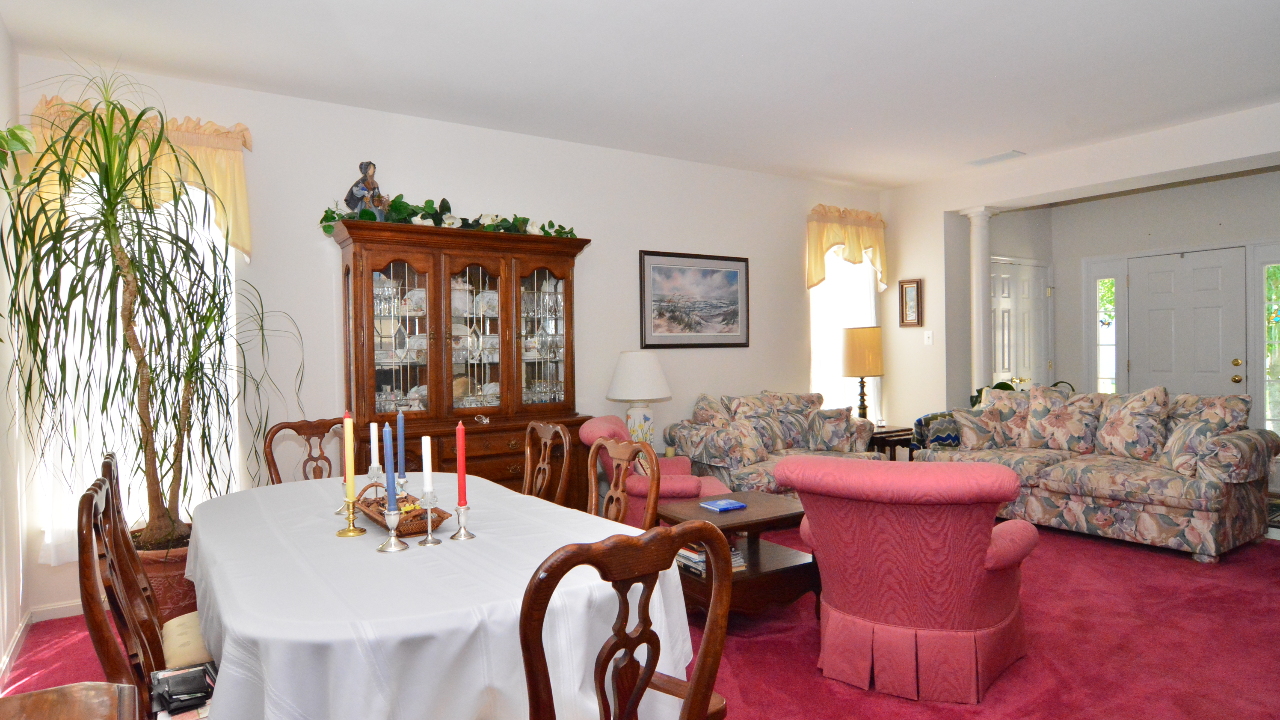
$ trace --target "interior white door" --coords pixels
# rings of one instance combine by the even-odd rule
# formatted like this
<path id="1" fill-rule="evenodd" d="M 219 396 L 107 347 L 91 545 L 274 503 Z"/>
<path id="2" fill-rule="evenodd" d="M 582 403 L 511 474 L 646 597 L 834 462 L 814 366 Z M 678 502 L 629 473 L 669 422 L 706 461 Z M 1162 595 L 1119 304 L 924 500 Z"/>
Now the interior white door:
<path id="1" fill-rule="evenodd" d="M 992 261 L 992 294 L 993 382 L 1008 382 L 1023 390 L 1031 384 L 1050 382 L 1052 300 L 1048 292 L 1049 272 L 1047 267 Z"/>
<path id="2" fill-rule="evenodd" d="M 1128 264 L 1128 291 L 1129 385 L 1131 392 L 1157 386 L 1167 387 L 1171 395 L 1184 392 L 1205 395 L 1239 394 L 1245 392 L 1246 364 L 1245 248 L 1230 248 L 1129 259 Z"/>

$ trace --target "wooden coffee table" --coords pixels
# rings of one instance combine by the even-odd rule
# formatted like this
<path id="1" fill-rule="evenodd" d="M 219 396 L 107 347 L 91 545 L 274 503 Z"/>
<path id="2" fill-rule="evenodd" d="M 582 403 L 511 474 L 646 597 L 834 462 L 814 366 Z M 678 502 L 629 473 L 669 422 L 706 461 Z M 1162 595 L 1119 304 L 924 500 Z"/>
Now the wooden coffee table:
<path id="1" fill-rule="evenodd" d="M 691 520 L 704 520 L 718 527 L 745 558 L 746 568 L 733 573 L 730 610 L 749 614 L 760 613 L 771 606 L 788 605 L 809 592 L 819 592 L 821 588 L 817 565 L 812 555 L 759 539 L 760 532 L 799 526 L 804 513 L 801 503 L 790 497 L 752 491 L 659 505 L 659 520 L 672 525 Z M 681 576 L 686 606 L 709 607 L 711 590 L 709 580 L 681 567 Z M 745 509 L 719 513 L 702 508 L 699 503 L 707 499 L 734 499 L 747 504 Z M 734 533 L 745 533 L 745 537 L 735 536 Z"/>

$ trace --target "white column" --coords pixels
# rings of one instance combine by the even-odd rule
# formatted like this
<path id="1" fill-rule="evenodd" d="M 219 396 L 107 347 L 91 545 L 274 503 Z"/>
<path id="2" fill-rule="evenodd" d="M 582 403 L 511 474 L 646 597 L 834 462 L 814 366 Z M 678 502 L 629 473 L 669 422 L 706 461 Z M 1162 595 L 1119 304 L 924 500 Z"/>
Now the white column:
<path id="1" fill-rule="evenodd" d="M 993 213 L 990 207 L 975 207 L 960 212 L 970 219 L 970 272 L 971 294 L 971 384 L 974 389 L 990 385 L 993 379 L 991 333 L 991 282 L 990 259 L 990 232 L 989 221 Z"/>

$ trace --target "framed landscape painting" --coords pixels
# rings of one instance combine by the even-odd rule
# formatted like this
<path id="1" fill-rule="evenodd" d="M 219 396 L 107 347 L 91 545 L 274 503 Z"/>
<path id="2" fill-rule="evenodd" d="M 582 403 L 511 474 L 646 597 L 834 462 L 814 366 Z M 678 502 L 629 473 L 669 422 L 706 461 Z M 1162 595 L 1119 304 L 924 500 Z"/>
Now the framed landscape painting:
<path id="1" fill-rule="evenodd" d="M 749 315 L 748 262 L 746 258 L 646 251 L 640 251 L 641 348 L 745 347 L 749 345 Z"/>
<path id="2" fill-rule="evenodd" d="M 923 327 L 923 279 L 899 280 L 899 307 L 900 327 Z"/>

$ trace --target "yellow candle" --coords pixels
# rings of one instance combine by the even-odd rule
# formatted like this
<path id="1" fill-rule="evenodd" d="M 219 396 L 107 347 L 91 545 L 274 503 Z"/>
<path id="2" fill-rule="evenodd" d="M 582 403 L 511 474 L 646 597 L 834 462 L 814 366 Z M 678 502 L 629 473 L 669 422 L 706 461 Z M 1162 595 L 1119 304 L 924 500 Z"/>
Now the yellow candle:
<path id="1" fill-rule="evenodd" d="M 347 411 L 344 415 L 343 425 L 344 433 L 344 471 L 346 500 L 352 503 L 355 499 L 355 495 L 354 428 L 351 412 Z"/>

